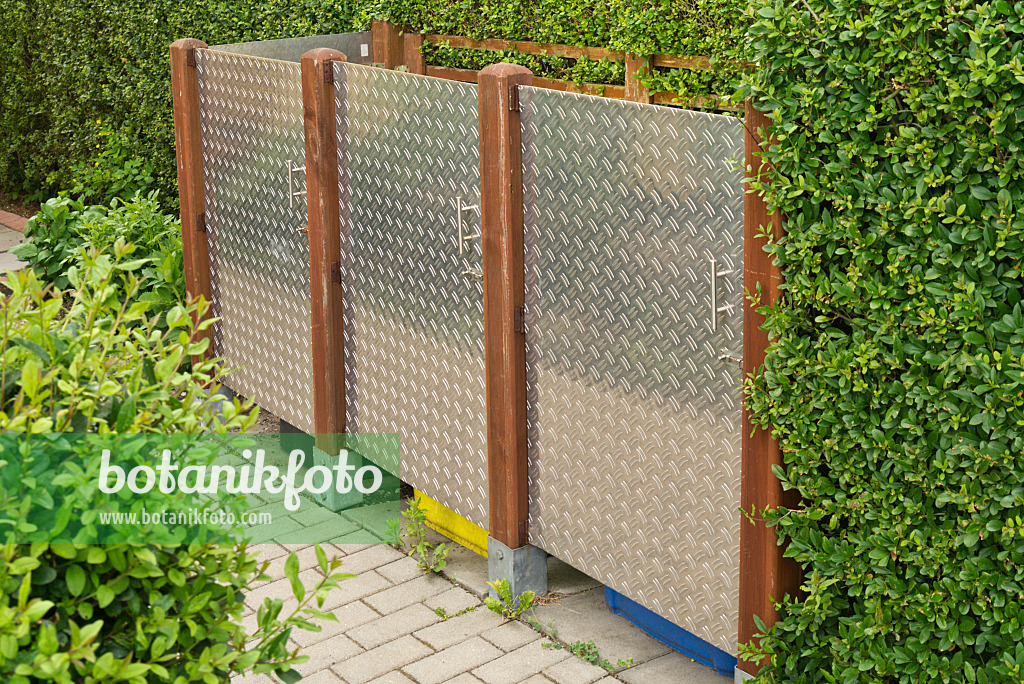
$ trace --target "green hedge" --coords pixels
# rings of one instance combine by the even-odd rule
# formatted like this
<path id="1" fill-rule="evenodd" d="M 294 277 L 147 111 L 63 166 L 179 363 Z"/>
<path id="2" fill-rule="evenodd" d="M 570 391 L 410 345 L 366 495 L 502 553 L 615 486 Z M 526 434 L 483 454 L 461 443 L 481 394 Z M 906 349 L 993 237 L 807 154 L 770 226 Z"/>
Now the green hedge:
<path id="1" fill-rule="evenodd" d="M 777 512 L 778 527 L 791 539 L 787 552 L 806 567 L 806 596 L 788 600 L 767 647 L 775 656 L 765 679 L 790 682 L 1020 682 L 1024 677 L 1024 335 L 1022 292 L 1024 177 L 1020 166 L 1024 110 L 1024 4 L 921 1 L 897 3 L 776 0 L 759 8 L 750 34 L 759 68 L 748 87 L 759 107 L 775 116 L 771 197 L 784 214 L 787 236 L 772 248 L 787 281 L 783 297 L 768 315 L 768 328 L 777 338 L 757 387 L 753 408 L 780 436 L 786 462 L 784 482 L 803 497 L 800 509 Z"/>
<path id="2" fill-rule="evenodd" d="M 420 32 L 486 38 L 494 37 L 583 46 L 602 47 L 638 54 L 673 54 L 709 56 L 718 59 L 720 71 L 660 70 L 643 82 L 654 91 L 672 90 L 684 94 L 731 94 L 735 71 L 726 68 L 725 60 L 736 58 L 742 49 L 743 33 L 748 23 L 744 10 L 747 4 L 736 0 L 508 0 L 453 3 L 446 0 L 383 0 L 378 12 L 401 25 Z M 540 75 L 574 81 L 614 84 L 624 83 L 623 63 L 528 56 L 511 52 L 500 53 L 433 47 L 427 53 L 431 63 L 460 68 L 478 69 L 501 60 L 524 64 Z"/>
<path id="3" fill-rule="evenodd" d="M 105 188 L 119 184 L 120 170 L 136 156 L 147 161 L 151 169 L 139 169 L 124 189 L 129 197 L 134 190 L 157 187 L 171 204 L 176 204 L 176 177 L 170 91 L 168 45 L 179 37 L 197 37 L 212 44 L 354 30 L 362 4 L 354 0 L 262 0 L 256 3 L 233 0 L 197 0 L 187 3 L 156 0 L 0 0 L 0 141 L 0 189 L 39 200 L 92 179 L 99 188 L 90 199 L 106 204 Z"/>
<path id="4" fill-rule="evenodd" d="M 559 0 L 506 0 L 454 3 L 443 0 L 275 0 L 264 2 L 209 0 L 182 3 L 165 0 L 0 0 L 0 141 L 0 190 L 40 201 L 64 189 L 97 204 L 107 204 L 113 195 L 131 197 L 137 190 L 161 189 L 165 203 L 177 205 L 167 45 L 179 37 L 196 37 L 212 44 L 362 30 L 375 18 L 389 18 L 412 29 L 478 37 L 500 37 L 615 48 L 626 51 L 731 56 L 739 44 L 745 22 L 737 0 Z M 622 64 L 452 50 L 433 49 L 431 58 L 441 65 L 478 68 L 502 60 L 522 61 L 542 75 L 585 81 L 622 83 Z M 698 94 L 727 91 L 719 74 L 671 70 L 647 80 L 651 88 Z"/>

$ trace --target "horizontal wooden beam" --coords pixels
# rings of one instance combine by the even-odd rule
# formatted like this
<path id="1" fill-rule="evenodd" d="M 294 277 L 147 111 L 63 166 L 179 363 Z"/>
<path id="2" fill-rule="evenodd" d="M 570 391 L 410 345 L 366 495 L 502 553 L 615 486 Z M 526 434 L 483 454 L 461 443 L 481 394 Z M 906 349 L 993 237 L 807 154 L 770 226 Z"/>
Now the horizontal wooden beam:
<path id="1" fill-rule="evenodd" d="M 432 43 L 444 43 L 453 48 L 472 49 L 492 51 L 510 50 L 528 54 L 553 56 L 577 59 L 585 58 L 594 60 L 609 59 L 615 61 L 622 61 L 626 58 L 624 53 L 603 48 L 585 47 L 511 40 L 495 39 L 477 40 L 459 36 L 429 34 L 424 36 L 425 40 Z"/>
<path id="2" fill-rule="evenodd" d="M 664 105 L 671 105 L 683 107 L 709 109 L 729 111 L 742 111 L 743 107 L 729 102 L 725 99 L 715 95 L 705 96 L 692 96 L 688 98 L 681 98 L 677 93 L 670 91 L 663 91 L 653 94 L 652 98 L 653 104 Z"/>
<path id="3" fill-rule="evenodd" d="M 655 67 L 688 69 L 693 70 L 713 70 L 709 57 L 697 56 L 671 55 L 658 54 L 652 56 L 652 62 Z"/>
<path id="4" fill-rule="evenodd" d="M 478 83 L 478 70 L 462 69 L 427 65 L 425 68 L 425 75 L 433 77 L 473 83 Z"/>

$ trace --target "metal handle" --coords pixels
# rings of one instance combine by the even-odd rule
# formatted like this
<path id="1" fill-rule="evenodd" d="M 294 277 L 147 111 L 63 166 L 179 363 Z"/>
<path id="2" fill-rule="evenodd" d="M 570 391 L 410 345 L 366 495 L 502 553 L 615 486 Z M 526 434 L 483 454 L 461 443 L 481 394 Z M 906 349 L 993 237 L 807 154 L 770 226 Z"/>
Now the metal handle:
<path id="1" fill-rule="evenodd" d="M 710 262 L 711 292 L 711 331 L 717 330 L 718 324 L 718 314 L 723 312 L 732 313 L 734 305 L 730 303 L 720 307 L 718 306 L 717 289 L 717 278 L 725 276 L 734 273 L 735 269 L 719 271 L 717 261 L 715 257 L 711 257 Z"/>
<path id="2" fill-rule="evenodd" d="M 464 243 L 472 240 L 481 237 L 479 233 L 468 236 L 464 235 L 464 227 L 462 214 L 467 211 L 479 210 L 479 205 L 469 205 L 464 207 L 461 196 L 457 196 L 456 200 L 458 239 L 458 247 L 460 256 L 464 253 L 465 249 Z"/>
<path id="3" fill-rule="evenodd" d="M 301 171 L 305 172 L 306 168 L 305 166 L 297 167 L 292 167 L 292 160 L 288 159 L 286 162 L 288 173 L 288 183 L 289 209 L 294 208 L 294 198 L 306 195 L 306 190 L 294 191 L 293 173 Z"/>

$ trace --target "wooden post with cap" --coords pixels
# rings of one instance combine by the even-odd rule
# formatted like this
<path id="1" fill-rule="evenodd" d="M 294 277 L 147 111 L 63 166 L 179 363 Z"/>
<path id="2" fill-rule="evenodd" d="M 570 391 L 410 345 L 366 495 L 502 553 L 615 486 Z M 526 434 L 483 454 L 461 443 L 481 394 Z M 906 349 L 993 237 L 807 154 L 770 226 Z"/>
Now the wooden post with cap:
<path id="1" fill-rule="evenodd" d="M 528 590 L 547 592 L 546 553 L 528 544 L 528 499 L 526 361 L 524 324 L 525 288 L 522 154 L 519 87 L 532 85 L 532 71 L 518 65 L 498 64 L 487 67 L 479 73 L 480 162 L 481 166 L 481 229 L 483 276 L 489 515 L 488 562 L 490 580 L 508 579 L 513 596 Z"/>
<path id="2" fill-rule="evenodd" d="M 200 114 L 199 86 L 195 51 L 208 49 L 207 43 L 194 39 L 180 39 L 170 45 L 172 97 L 181 224 L 184 271 L 187 296 L 191 300 L 201 297 L 209 304 L 210 298 L 210 278 L 209 249 L 206 232 L 205 199 Z M 207 329 L 193 333 L 193 340 L 207 339 L 212 343 L 212 332 Z M 202 357 L 212 356 L 212 350 L 208 346 Z M 194 320 L 196 326 L 200 320 Z"/>
<path id="3" fill-rule="evenodd" d="M 301 61 L 304 124 L 310 277 L 314 415 L 314 427 L 316 435 L 339 435 L 345 431 L 346 414 L 343 309 L 341 274 L 341 246 L 342 212 L 348 212 L 348 197 L 340 195 L 338 163 L 338 143 L 335 112 L 336 104 L 333 63 L 348 61 L 344 54 L 334 49 L 318 48 L 302 54 Z M 336 445 L 325 445 L 324 452 L 334 453 Z"/>

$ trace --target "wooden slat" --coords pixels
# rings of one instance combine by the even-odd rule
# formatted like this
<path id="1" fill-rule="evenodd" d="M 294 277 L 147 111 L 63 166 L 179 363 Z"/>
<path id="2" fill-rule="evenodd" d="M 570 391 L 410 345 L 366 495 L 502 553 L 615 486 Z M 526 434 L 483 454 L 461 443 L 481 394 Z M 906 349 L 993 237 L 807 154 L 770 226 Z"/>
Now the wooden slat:
<path id="1" fill-rule="evenodd" d="M 749 643 L 757 631 L 753 616 L 758 616 L 769 628 L 779 620 L 772 600 L 780 600 L 787 593 L 795 595 L 800 585 L 800 568 L 794 561 L 783 556 L 783 547 L 778 546 L 775 528 L 768 528 L 761 520 L 754 524 L 745 515 L 741 520 L 738 643 Z M 742 429 L 741 508 L 745 513 L 794 504 L 792 493 L 786 493 L 772 471 L 772 465 L 784 466 L 780 445 L 768 431 L 754 425 L 749 409 L 744 401 Z M 778 240 L 784 230 L 779 212 L 769 213 L 763 195 L 749 192 L 749 181 L 744 198 L 744 288 L 753 294 L 760 288 L 763 306 L 778 300 L 782 276 L 771 256 L 764 251 L 765 239 L 758 236 L 762 226 L 771 226 L 771 234 Z M 764 319 L 746 299 L 744 303 L 743 377 L 755 372 L 763 365 L 770 340 L 767 332 L 761 329 Z M 754 109 L 748 99 L 746 104 L 745 167 L 753 169 L 755 177 L 762 172 L 761 141 L 758 133 L 771 123 L 766 115 Z M 755 674 L 765 663 L 741 662 L 738 667 L 749 674 Z"/>
<path id="2" fill-rule="evenodd" d="M 625 99 L 625 86 L 596 84 L 589 83 L 579 84 L 572 82 L 538 77 L 534 77 L 532 85 L 539 87 L 566 92 L 575 92 L 618 99 Z M 426 66 L 426 75 L 434 77 L 473 83 L 477 83 L 480 71 L 473 70 L 431 66 Z"/>
<path id="3" fill-rule="evenodd" d="M 206 232 L 199 231 L 201 221 L 205 223 L 205 206 L 198 78 L 195 62 L 195 51 L 208 48 L 207 43 L 194 39 L 183 39 L 174 42 L 170 47 L 172 97 L 182 234 L 182 242 L 186 289 L 189 299 L 201 297 L 210 302 L 210 281 L 209 250 Z M 194 332 L 193 340 L 208 339 L 212 342 L 212 330 Z M 209 347 L 205 355 L 210 358 L 213 350 Z"/>
<path id="4" fill-rule="evenodd" d="M 452 48 L 473 49 L 491 51 L 511 50 L 527 54 L 556 56 L 577 59 L 586 58 L 594 60 L 609 59 L 616 61 L 623 61 L 624 53 L 603 48 L 585 47 L 512 40 L 494 39 L 477 40 L 459 36 L 429 34 L 423 37 L 430 43 L 445 43 Z"/>
<path id="5" fill-rule="evenodd" d="M 712 109 L 727 111 L 740 111 L 742 108 L 714 95 L 710 96 L 693 96 L 684 99 L 680 99 L 678 93 L 667 91 L 654 93 L 652 97 L 652 103 L 662 105 L 673 105 L 682 107 Z"/>
<path id="6" fill-rule="evenodd" d="M 373 53 L 373 62 L 383 65 L 386 69 L 393 69 L 404 62 L 404 42 L 399 28 L 395 23 L 384 21 L 373 21 L 371 28 Z"/>
<path id="7" fill-rule="evenodd" d="M 517 308 L 522 312 L 525 302 L 522 156 L 520 112 L 510 110 L 510 87 L 532 84 L 532 73 L 523 66 L 497 63 L 482 70 L 479 77 L 481 192 L 480 198 L 483 269 L 487 438 L 490 536 L 513 549 L 528 544 L 527 522 L 529 509 L 528 490 L 526 369 L 525 334 L 515 324 Z"/>
<path id="8" fill-rule="evenodd" d="M 342 286 L 336 277 L 340 272 L 342 210 L 348 212 L 348 198 L 340 195 L 338 176 L 338 154 L 332 62 L 347 60 L 343 53 L 327 48 L 317 48 L 305 53 L 301 59 L 304 120 L 307 204 L 310 270 L 314 422 L 316 435 L 338 435 L 344 432 L 346 413 Z M 338 445 L 325 443 L 317 445 L 331 455 Z"/>

